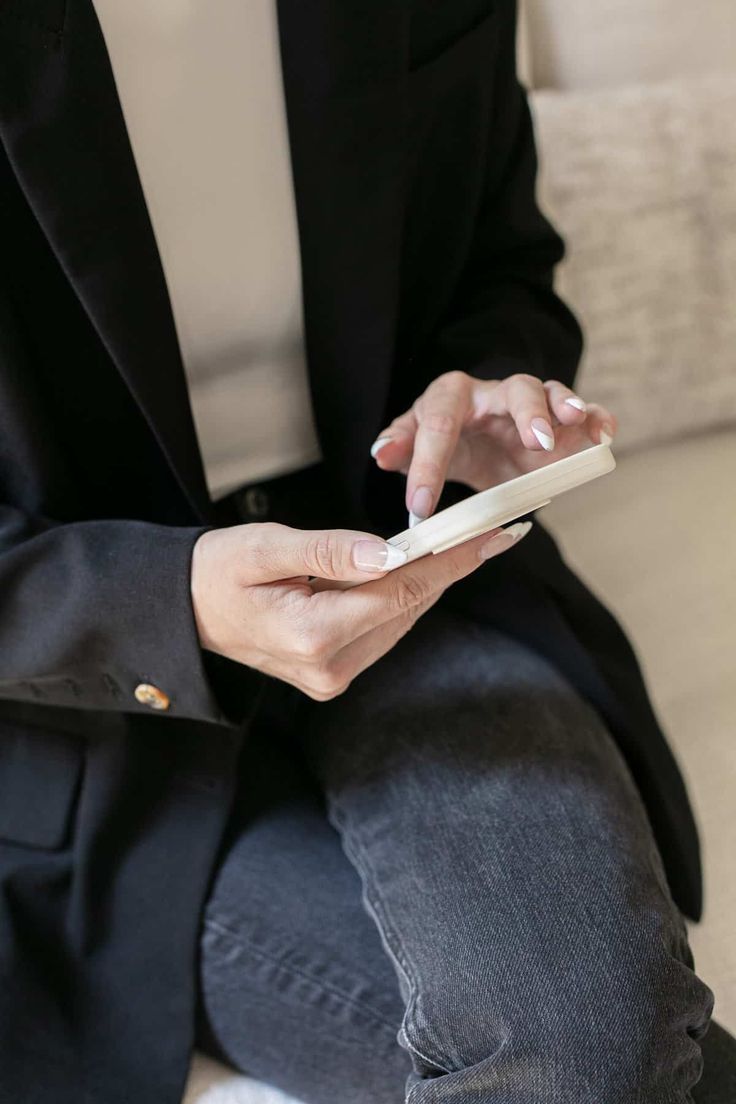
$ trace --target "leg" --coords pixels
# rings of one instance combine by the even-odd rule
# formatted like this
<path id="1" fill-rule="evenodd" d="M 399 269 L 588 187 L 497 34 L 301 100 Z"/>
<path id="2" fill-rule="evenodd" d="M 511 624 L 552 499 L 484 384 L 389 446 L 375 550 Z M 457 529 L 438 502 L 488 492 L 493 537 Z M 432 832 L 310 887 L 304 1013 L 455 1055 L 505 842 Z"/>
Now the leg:
<path id="1" fill-rule="evenodd" d="M 543 659 L 490 628 L 472 625 L 436 606 L 393 651 L 353 683 L 345 695 L 313 710 L 304 738 L 305 749 L 328 798 L 329 813 L 362 880 L 364 899 L 395 968 L 405 1006 L 400 1039 L 414 1063 L 407 1087 L 409 1104 L 677 1104 L 687 1101 L 703 1065 L 697 1041 L 711 1014 L 712 993 L 693 973 L 683 922 L 671 899 L 644 809 L 619 753 L 596 712 Z"/>
<path id="2" fill-rule="evenodd" d="M 732 1104 L 736 1099 L 736 1038 L 716 1022 L 712 1020 L 710 1026 L 701 1043 L 704 1062 L 704 1070 L 702 1078 L 693 1091 L 694 1104 Z"/>
<path id="3" fill-rule="evenodd" d="M 403 1007 L 393 967 L 382 948 L 378 932 L 362 904 L 360 879 L 342 850 L 340 837 L 327 821 L 323 799 L 302 761 L 300 749 L 288 736 L 296 693 L 274 682 L 248 740 L 241 763 L 241 799 L 222 850 L 220 865 L 205 911 L 201 944 L 198 1046 L 211 1055 L 310 1104 L 401 1104 L 412 1061 L 396 1040 Z"/>

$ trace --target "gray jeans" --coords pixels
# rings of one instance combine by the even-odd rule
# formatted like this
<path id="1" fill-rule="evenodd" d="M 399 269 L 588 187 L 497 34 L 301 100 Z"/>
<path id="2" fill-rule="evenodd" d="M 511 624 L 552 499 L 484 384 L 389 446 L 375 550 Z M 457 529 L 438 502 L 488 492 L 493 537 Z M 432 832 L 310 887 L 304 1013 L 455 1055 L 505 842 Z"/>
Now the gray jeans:
<path id="1" fill-rule="evenodd" d="M 334 701 L 317 704 L 276 680 L 270 683 L 241 761 L 241 794 L 206 908 L 201 945 L 200 1047 L 309 1104 L 670 1104 L 694 1100 L 691 1090 L 702 1072 L 701 1040 L 712 1010 L 712 993 L 694 973 L 683 920 L 672 901 L 644 808 L 621 756 L 599 716 L 547 661 L 503 634 L 435 606 L 401 642 Z"/>

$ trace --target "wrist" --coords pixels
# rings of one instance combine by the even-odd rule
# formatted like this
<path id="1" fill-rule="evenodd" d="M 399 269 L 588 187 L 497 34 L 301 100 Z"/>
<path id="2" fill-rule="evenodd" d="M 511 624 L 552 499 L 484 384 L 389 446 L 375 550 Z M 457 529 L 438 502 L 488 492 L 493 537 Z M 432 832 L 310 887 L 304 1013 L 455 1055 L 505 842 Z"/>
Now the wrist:
<path id="1" fill-rule="evenodd" d="M 211 602 L 211 586 L 212 572 L 211 568 L 212 550 L 216 529 L 212 528 L 202 533 L 193 546 L 190 569 L 190 594 L 195 624 L 200 645 L 205 650 L 216 651 L 210 629 L 210 619 L 208 613 Z"/>

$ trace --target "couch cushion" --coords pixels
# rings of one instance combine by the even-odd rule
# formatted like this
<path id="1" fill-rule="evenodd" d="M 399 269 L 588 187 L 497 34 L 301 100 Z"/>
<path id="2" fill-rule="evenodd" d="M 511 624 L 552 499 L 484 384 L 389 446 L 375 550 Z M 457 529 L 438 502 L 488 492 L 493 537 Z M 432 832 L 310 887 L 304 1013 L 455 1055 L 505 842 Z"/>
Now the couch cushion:
<path id="1" fill-rule="evenodd" d="M 527 23 L 527 32 L 535 82 L 538 87 L 571 88 L 578 89 L 617 85 L 634 81 L 651 81 L 667 79 L 674 75 L 701 75 L 716 71 L 733 72 L 736 67 L 736 6 L 732 0 L 709 0 L 703 3 L 684 3 L 678 0 L 523 0 Z"/>
<path id="2" fill-rule="evenodd" d="M 586 332 L 587 348 L 578 386 L 583 396 L 608 404 L 620 418 L 619 451 L 736 420 L 736 78 L 727 76 L 589 93 L 537 92 L 533 98 L 542 166 L 541 199 L 568 242 L 568 258 L 559 271 L 558 286 L 580 317 Z"/>
<path id="3" fill-rule="evenodd" d="M 568 561 L 619 617 L 638 651 L 656 708 L 689 782 L 704 845 L 706 896 L 704 921 L 691 932 L 697 967 L 716 994 L 718 1019 L 734 1033 L 736 1027 L 736 882 L 733 877 L 736 848 L 736 733 L 736 679 L 734 633 L 736 617 L 736 513 L 733 508 L 736 477 L 736 430 L 695 437 L 622 457 L 615 471 L 558 499 L 539 513 L 541 518 L 559 538 Z"/>

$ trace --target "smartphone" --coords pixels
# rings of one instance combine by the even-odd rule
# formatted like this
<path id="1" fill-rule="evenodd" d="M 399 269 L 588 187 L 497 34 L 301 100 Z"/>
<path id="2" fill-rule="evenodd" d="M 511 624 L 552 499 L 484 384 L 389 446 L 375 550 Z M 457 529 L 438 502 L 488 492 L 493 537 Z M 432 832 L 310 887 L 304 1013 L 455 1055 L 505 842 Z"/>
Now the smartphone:
<path id="1" fill-rule="evenodd" d="M 617 464 L 609 445 L 598 444 L 475 494 L 388 539 L 389 543 L 407 552 L 409 562 L 431 553 L 441 552 L 490 530 L 508 523 L 547 504 L 556 496 L 612 471 Z"/>

